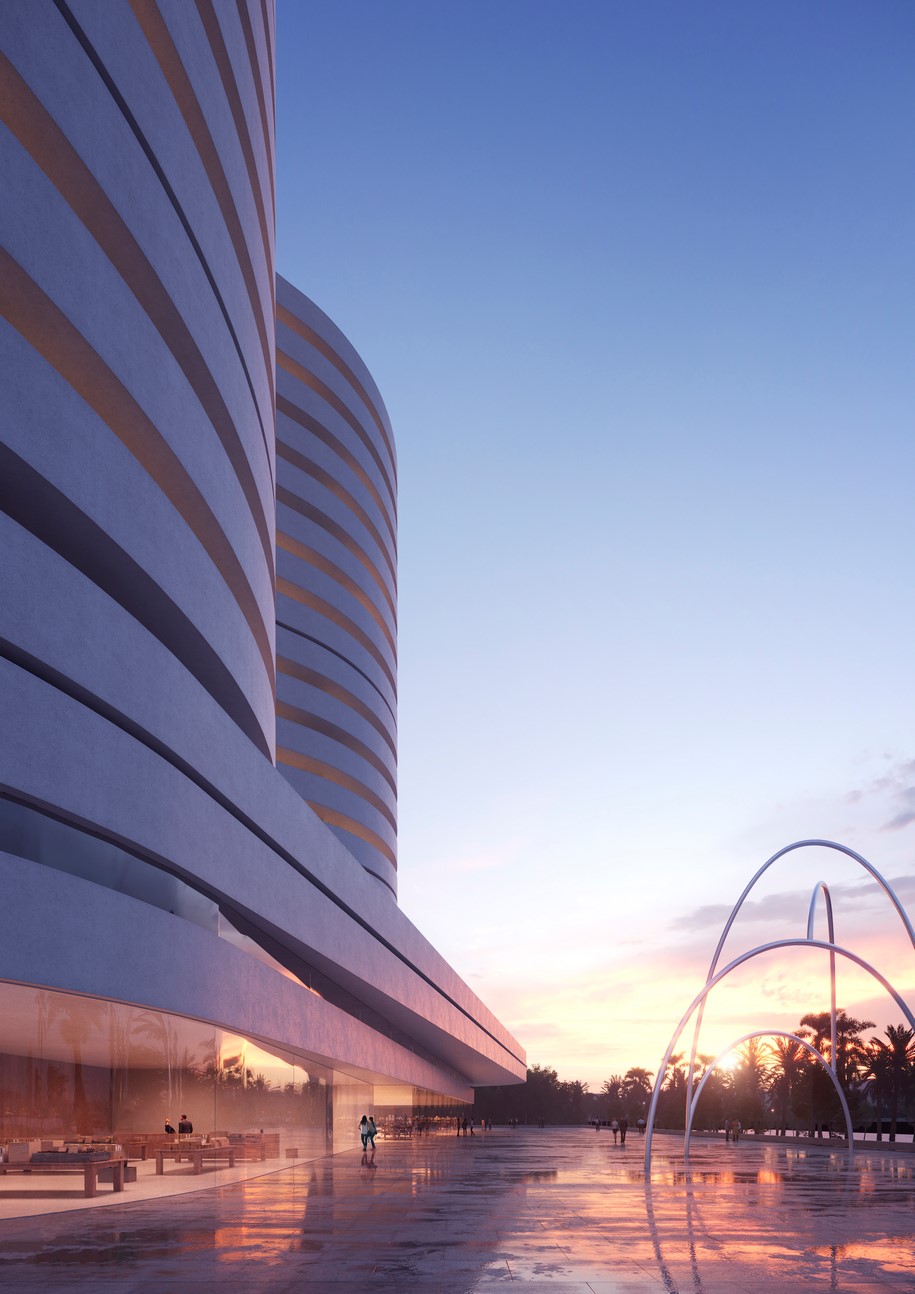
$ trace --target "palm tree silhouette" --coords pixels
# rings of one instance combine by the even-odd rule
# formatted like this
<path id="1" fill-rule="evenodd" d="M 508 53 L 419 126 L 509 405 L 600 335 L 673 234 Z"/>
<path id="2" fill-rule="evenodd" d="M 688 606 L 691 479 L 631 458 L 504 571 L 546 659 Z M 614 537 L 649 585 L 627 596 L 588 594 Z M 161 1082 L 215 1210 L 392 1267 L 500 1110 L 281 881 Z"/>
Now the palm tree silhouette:
<path id="1" fill-rule="evenodd" d="M 901 1024 L 897 1026 L 890 1025 L 885 1028 L 886 1042 L 874 1035 L 869 1042 L 868 1069 L 878 1085 L 878 1100 L 881 1093 L 889 1095 L 890 1141 L 895 1142 L 900 1099 L 915 1070 L 915 1030 Z M 878 1103 L 878 1137 L 882 1136 L 881 1119 Z"/>
<path id="2" fill-rule="evenodd" d="M 792 1098 L 795 1094 L 808 1063 L 806 1050 L 797 1042 L 790 1038 L 778 1037 L 770 1041 L 769 1048 L 773 1063 L 773 1073 L 769 1091 L 776 1101 L 777 1128 L 779 1135 L 785 1136 Z"/>

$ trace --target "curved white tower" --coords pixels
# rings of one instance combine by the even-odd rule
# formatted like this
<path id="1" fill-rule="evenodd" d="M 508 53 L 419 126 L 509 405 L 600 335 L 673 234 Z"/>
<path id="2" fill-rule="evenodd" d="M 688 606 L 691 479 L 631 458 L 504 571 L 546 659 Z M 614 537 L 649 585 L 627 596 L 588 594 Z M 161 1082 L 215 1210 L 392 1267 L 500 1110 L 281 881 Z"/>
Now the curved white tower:
<path id="1" fill-rule="evenodd" d="M 392 433 L 385 407 L 368 371 L 346 338 L 313 303 L 282 279 L 278 283 L 277 324 L 277 762 L 287 778 L 368 870 L 396 891 L 396 468 Z"/>
<path id="2" fill-rule="evenodd" d="M 282 280 L 274 303 L 273 6 L 236 0 L 14 0 L 0 6 L 0 379 L 3 413 L 0 429 L 0 889 L 5 897 L 0 959 L 1 1137 L 157 1128 L 178 1094 L 200 1128 L 266 1123 L 323 1138 L 383 1086 L 392 1103 L 468 1100 L 473 1085 L 523 1079 L 525 1058 L 519 1046 L 396 908 L 396 470 L 390 423 L 372 379 L 343 334 L 307 299 Z M 247 1073 L 273 1073 L 267 1111 L 248 1094 Z"/>

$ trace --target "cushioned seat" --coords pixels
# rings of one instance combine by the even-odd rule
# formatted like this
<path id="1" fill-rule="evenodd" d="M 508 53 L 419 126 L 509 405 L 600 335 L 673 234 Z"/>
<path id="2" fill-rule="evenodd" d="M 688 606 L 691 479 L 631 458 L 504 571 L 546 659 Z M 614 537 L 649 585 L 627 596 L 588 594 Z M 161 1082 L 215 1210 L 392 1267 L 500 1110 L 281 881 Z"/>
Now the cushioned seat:
<path id="1" fill-rule="evenodd" d="M 53 1151 L 35 1152 L 32 1156 L 30 1162 L 34 1164 L 77 1164 L 85 1162 L 108 1161 L 111 1152 L 90 1148 L 85 1150 L 77 1151 Z"/>

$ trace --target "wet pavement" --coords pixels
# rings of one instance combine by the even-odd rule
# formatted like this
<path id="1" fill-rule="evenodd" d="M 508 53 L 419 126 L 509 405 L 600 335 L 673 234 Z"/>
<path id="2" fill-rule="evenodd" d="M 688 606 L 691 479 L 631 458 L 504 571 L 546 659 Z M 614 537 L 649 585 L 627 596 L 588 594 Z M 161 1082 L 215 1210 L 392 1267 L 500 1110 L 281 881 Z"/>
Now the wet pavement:
<path id="1" fill-rule="evenodd" d="M 656 1135 L 651 1186 L 642 1172 L 642 1143 L 631 1135 L 625 1148 L 614 1146 L 609 1133 L 583 1129 L 499 1129 L 470 1139 L 440 1136 L 379 1143 L 373 1165 L 357 1149 L 242 1182 L 172 1197 L 0 1222 L 0 1288 L 7 1294 L 42 1290 L 110 1294 L 256 1294 L 400 1292 L 468 1294 L 523 1285 L 528 1294 L 752 1294 L 827 1290 L 915 1292 L 915 1157 L 859 1148 L 850 1167 L 846 1153 L 826 1147 L 693 1141 L 689 1175 L 683 1171 L 681 1139 Z"/>

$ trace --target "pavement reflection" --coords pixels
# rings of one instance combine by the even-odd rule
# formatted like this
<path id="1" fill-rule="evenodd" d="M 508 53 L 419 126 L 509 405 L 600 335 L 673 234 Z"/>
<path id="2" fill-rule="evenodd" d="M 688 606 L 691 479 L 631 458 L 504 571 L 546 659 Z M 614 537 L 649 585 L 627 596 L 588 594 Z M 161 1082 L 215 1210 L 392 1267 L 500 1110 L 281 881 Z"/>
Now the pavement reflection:
<path id="1" fill-rule="evenodd" d="M 0 1223 L 0 1287 L 15 1294 L 52 1290 L 140 1294 L 321 1291 L 336 1294 L 368 1290 L 453 1294 L 477 1294 L 518 1282 L 536 1294 L 546 1289 L 573 1294 L 725 1294 L 829 1289 L 861 1294 L 868 1290 L 915 1291 L 914 1160 L 867 1148 L 849 1165 L 846 1153 L 743 1141 L 738 1145 L 695 1141 L 689 1171 L 684 1171 L 680 1139 L 658 1136 L 651 1180 L 646 1180 L 638 1145 L 620 1147 L 586 1129 L 499 1129 L 476 1138 L 428 1137 L 379 1144 L 373 1163 L 365 1163 L 358 1148 L 331 1158 L 296 1164 L 260 1178 L 170 1198 Z"/>

